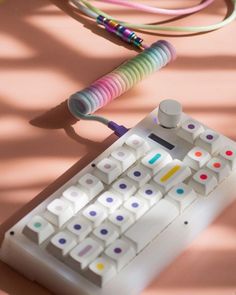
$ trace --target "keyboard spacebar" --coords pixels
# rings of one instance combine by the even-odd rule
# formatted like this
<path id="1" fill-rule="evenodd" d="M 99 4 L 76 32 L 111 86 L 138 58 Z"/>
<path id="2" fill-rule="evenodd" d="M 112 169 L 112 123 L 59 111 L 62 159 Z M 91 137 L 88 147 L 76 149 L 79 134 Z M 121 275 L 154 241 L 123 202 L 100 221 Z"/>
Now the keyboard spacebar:
<path id="1" fill-rule="evenodd" d="M 123 234 L 129 240 L 135 244 L 137 252 L 139 252 L 159 234 L 178 216 L 178 211 L 176 206 L 167 200 L 162 199 L 132 226 Z"/>

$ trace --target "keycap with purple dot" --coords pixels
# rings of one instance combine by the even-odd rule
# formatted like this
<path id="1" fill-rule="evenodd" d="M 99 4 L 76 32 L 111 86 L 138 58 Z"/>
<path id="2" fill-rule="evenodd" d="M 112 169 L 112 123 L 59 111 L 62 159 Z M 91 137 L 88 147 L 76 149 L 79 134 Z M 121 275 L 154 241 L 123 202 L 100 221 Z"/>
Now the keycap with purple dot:
<path id="1" fill-rule="evenodd" d="M 80 241 L 84 239 L 92 230 L 92 227 L 91 222 L 80 216 L 81 217 L 77 217 L 73 220 L 67 225 L 66 229 L 74 235 L 75 235 L 78 241 Z"/>
<path id="2" fill-rule="evenodd" d="M 121 240 L 123 239 L 119 239 L 115 241 L 105 250 L 105 255 L 114 261 L 116 265 L 118 271 L 119 271 L 135 257 L 136 253 L 135 250 L 131 244 L 127 241 Z"/>
<path id="3" fill-rule="evenodd" d="M 178 136 L 187 141 L 191 143 L 194 143 L 194 141 L 204 130 L 203 126 L 198 123 L 197 121 L 190 119 L 183 122 L 182 123 L 178 131 L 177 132 Z"/>
<path id="4" fill-rule="evenodd" d="M 132 214 L 132 213 L 125 209 L 122 208 L 117 210 L 108 217 L 109 220 L 116 229 L 121 233 L 125 231 L 128 227 L 132 225 L 134 221 L 134 217 Z"/>
<path id="5" fill-rule="evenodd" d="M 141 187 L 137 193 L 137 195 L 143 198 L 147 201 L 149 206 L 151 207 L 152 206 L 156 203 L 162 198 L 162 194 L 154 184 L 153 184 L 148 183 Z"/>
<path id="6" fill-rule="evenodd" d="M 134 216 L 135 219 L 137 219 L 141 217 L 149 208 L 148 202 L 144 199 L 139 197 L 130 197 L 124 204 L 124 208 L 131 212 Z"/>
<path id="7" fill-rule="evenodd" d="M 107 209 L 109 213 L 111 213 L 113 212 L 121 206 L 122 202 L 122 198 L 117 195 L 119 194 L 114 194 L 116 193 L 110 191 L 106 191 L 102 195 L 101 194 L 97 200 L 98 203 L 103 206 Z"/>
<path id="8" fill-rule="evenodd" d="M 77 242 L 74 236 L 68 232 L 62 231 L 63 232 L 59 232 L 55 235 L 51 239 L 46 248 L 50 253 L 60 259 L 64 257 L 76 244 Z"/>
<path id="9" fill-rule="evenodd" d="M 135 183 L 139 186 L 141 186 L 148 182 L 151 178 L 151 175 L 150 170 L 141 164 L 139 164 L 129 170 L 127 173 L 127 175 L 131 180 L 135 181 Z"/>
<path id="10" fill-rule="evenodd" d="M 107 216 L 107 210 L 105 207 L 101 206 L 100 205 L 95 203 L 95 204 L 90 205 L 82 211 L 83 216 L 91 221 L 92 221 L 94 227 L 95 227 L 102 223 L 103 221 Z"/>
<path id="11" fill-rule="evenodd" d="M 201 134 L 196 140 L 195 144 L 203 148 L 209 152 L 209 153 L 214 154 L 218 152 L 222 148 L 223 144 L 222 139 L 220 135 L 214 131 L 210 130 L 207 130 Z"/>
<path id="12" fill-rule="evenodd" d="M 102 243 L 104 247 L 107 246 L 117 239 L 119 236 L 119 234 L 112 225 L 107 222 L 104 222 L 96 228 L 93 232 L 92 236 L 93 236 L 98 239 Z"/>
<path id="13" fill-rule="evenodd" d="M 124 200 L 128 199 L 130 196 L 134 194 L 137 189 L 137 187 L 133 182 L 126 178 L 121 178 L 119 179 L 113 183 L 112 188 L 113 191 L 114 189 L 114 192 L 118 193 L 119 196 Z"/>

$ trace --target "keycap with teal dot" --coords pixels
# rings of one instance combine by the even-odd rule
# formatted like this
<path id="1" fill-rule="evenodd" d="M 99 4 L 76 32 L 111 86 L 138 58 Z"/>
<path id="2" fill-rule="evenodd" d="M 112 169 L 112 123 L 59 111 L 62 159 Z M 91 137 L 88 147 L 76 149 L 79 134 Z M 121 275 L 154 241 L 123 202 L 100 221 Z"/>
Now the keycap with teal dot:
<path id="1" fill-rule="evenodd" d="M 35 222 L 34 225 L 35 228 L 39 229 L 42 225 L 40 222 Z"/>
<path id="2" fill-rule="evenodd" d="M 182 195 L 184 193 L 184 189 L 180 188 L 179 187 L 176 191 L 176 192 L 178 195 Z"/>
<path id="3" fill-rule="evenodd" d="M 154 164 L 161 156 L 161 154 L 159 153 L 155 154 L 148 162 L 150 164 Z"/>

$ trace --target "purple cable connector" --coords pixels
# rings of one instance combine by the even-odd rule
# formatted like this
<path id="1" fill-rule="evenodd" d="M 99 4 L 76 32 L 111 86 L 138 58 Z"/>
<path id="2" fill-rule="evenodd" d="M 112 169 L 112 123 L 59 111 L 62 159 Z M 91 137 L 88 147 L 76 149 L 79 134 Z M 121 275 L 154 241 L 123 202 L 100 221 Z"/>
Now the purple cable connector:
<path id="1" fill-rule="evenodd" d="M 112 121 L 109 121 L 108 126 L 111 130 L 112 129 L 117 136 L 120 137 L 126 133 L 129 129 L 128 129 L 124 126 L 123 125 L 119 125 L 116 123 Z"/>

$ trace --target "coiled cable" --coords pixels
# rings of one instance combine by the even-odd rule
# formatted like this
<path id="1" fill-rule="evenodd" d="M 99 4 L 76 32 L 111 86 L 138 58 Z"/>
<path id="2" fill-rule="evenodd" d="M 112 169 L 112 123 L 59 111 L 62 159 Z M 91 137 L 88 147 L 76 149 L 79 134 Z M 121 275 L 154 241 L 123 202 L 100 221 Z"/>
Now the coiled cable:
<path id="1" fill-rule="evenodd" d="M 108 126 L 111 121 L 100 116 L 90 115 L 125 92 L 147 76 L 163 67 L 176 57 L 175 49 L 168 41 L 160 40 L 151 45 L 135 57 L 125 62 L 110 73 L 95 81 L 88 87 L 71 95 L 68 100 L 68 107 L 73 116 L 78 119 L 93 120 L 98 121 Z"/>

